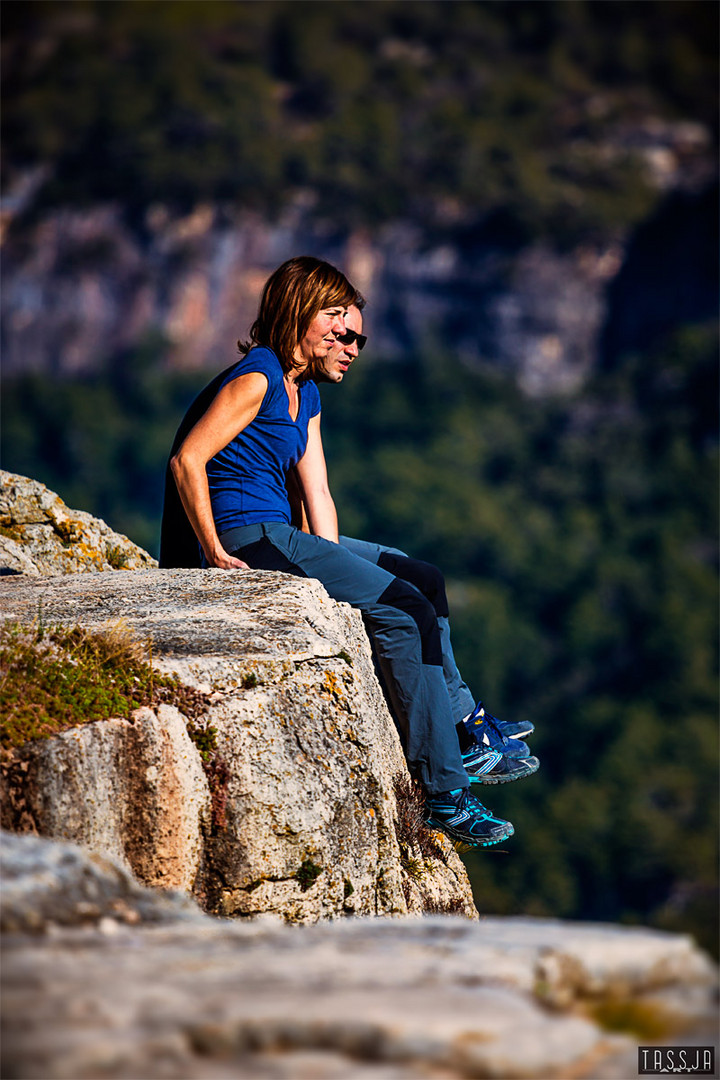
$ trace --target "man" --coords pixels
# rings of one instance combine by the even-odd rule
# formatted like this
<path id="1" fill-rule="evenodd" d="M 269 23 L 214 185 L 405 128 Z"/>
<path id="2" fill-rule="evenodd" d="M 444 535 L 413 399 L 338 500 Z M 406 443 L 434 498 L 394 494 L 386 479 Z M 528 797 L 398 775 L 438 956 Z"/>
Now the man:
<path id="1" fill-rule="evenodd" d="M 478 783 L 503 783 L 528 776 L 537 770 L 539 763 L 522 739 L 534 731 L 532 723 L 502 722 L 486 713 L 481 701 L 476 704 L 456 665 L 450 639 L 449 613 L 444 578 L 440 571 L 431 564 L 410 558 L 403 551 L 340 535 L 339 543 L 352 552 L 413 585 L 431 602 L 435 610 L 441 637 L 443 672 L 451 701 L 463 759 L 477 764 L 477 756 L 483 753 L 486 771 L 472 777 Z M 368 340 L 363 333 L 363 316 L 359 307 L 351 305 L 345 319 L 346 333 L 338 336 L 336 345 L 312 366 L 313 381 L 340 384 Z M 293 511 L 293 524 L 308 532 L 307 520 L 298 484 L 290 473 L 288 480 L 288 490 Z"/>

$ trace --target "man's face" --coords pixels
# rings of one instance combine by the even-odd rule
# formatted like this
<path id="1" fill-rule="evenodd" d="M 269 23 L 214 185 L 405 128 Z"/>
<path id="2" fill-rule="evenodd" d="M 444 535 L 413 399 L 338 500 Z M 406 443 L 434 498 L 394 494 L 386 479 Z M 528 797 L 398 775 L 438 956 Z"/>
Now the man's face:
<path id="1" fill-rule="evenodd" d="M 359 352 L 357 341 L 347 345 L 337 340 L 325 357 L 316 361 L 313 377 L 320 381 L 340 383 L 350 366 L 357 357 Z M 346 329 L 361 334 L 363 325 L 362 315 L 357 307 L 351 306 L 348 310 L 345 320 Z"/>

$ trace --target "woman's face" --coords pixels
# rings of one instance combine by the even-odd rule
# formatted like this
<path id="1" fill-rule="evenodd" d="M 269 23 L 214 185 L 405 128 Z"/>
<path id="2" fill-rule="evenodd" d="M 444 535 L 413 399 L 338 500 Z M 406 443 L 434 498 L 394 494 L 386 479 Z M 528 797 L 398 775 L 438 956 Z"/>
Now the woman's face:
<path id="1" fill-rule="evenodd" d="M 340 304 L 322 310 L 316 315 L 295 349 L 295 359 L 309 364 L 311 361 L 323 359 L 327 356 L 328 352 L 336 343 L 336 335 L 346 333 L 345 318 L 348 310 Z"/>

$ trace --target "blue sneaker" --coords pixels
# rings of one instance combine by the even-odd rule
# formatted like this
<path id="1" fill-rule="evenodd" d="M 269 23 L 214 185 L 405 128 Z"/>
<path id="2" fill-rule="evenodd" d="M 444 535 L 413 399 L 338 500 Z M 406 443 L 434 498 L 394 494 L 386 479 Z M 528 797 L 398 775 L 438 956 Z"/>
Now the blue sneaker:
<path id="1" fill-rule="evenodd" d="M 500 843 L 513 835 L 514 829 L 511 823 L 495 817 L 471 792 L 469 788 L 465 788 L 428 796 L 426 800 L 425 821 L 429 826 L 442 830 L 454 840 L 473 846 L 487 847 Z"/>
<path id="2" fill-rule="evenodd" d="M 521 740 L 522 736 L 531 734 L 534 730 L 534 726 L 531 722 L 519 723 L 500 721 L 485 710 L 482 702 L 478 702 L 474 710 L 463 722 L 468 733 L 478 742 L 484 745 L 499 749 L 507 756 L 516 757 L 530 757 L 529 747 Z"/>
<path id="3" fill-rule="evenodd" d="M 533 756 L 513 757 L 478 743 L 461 755 L 466 770 L 472 783 L 501 784 L 524 778 L 536 772 L 539 767 L 539 759 Z"/>
<path id="4" fill-rule="evenodd" d="M 502 752 L 491 747 L 476 742 L 466 751 L 461 753 L 462 760 L 467 772 L 471 774 L 471 779 L 489 773 L 501 764 L 503 756 Z"/>

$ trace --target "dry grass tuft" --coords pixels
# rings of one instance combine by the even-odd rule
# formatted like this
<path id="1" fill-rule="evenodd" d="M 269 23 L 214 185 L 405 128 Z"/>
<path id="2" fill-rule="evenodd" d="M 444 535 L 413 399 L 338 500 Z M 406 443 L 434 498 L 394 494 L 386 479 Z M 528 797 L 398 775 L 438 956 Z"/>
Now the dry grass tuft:
<path id="1" fill-rule="evenodd" d="M 396 834 L 405 862 L 412 861 L 411 850 L 419 851 L 423 858 L 445 860 L 445 855 L 433 834 L 424 821 L 425 797 L 421 786 L 418 781 L 400 777 L 395 784 L 395 796 L 397 809 Z"/>

